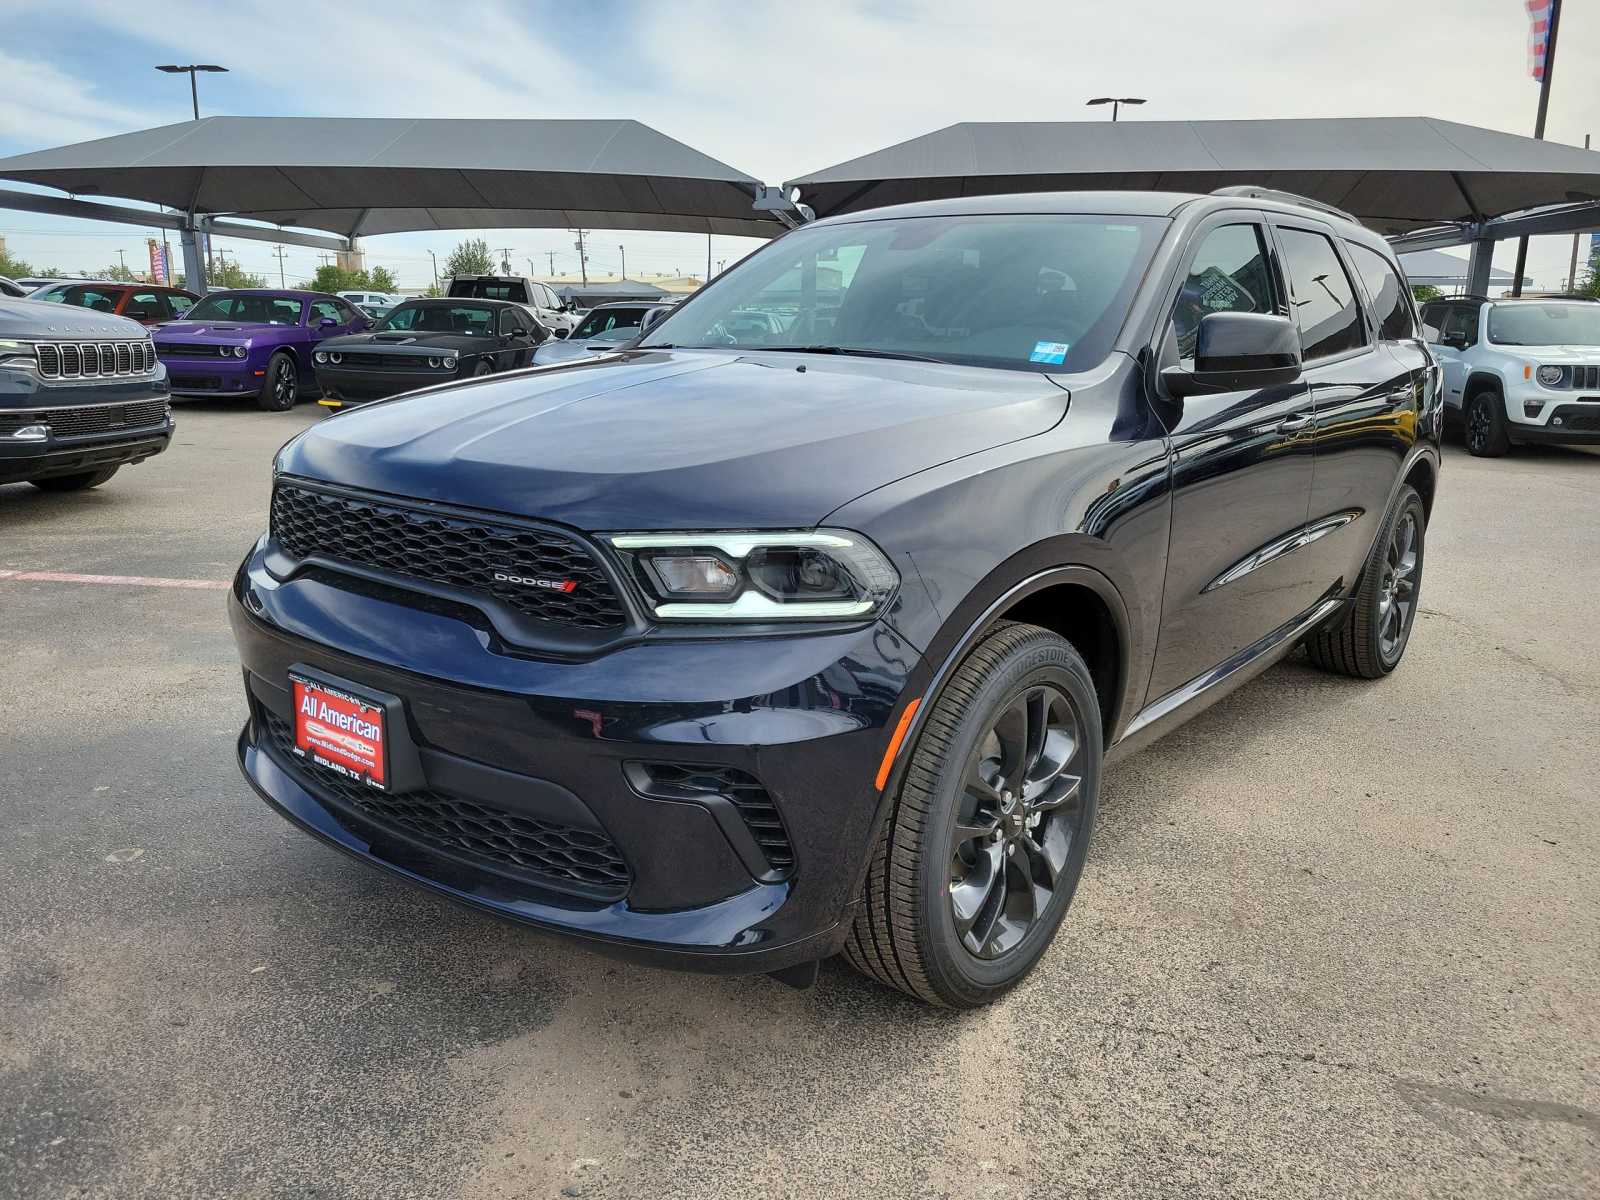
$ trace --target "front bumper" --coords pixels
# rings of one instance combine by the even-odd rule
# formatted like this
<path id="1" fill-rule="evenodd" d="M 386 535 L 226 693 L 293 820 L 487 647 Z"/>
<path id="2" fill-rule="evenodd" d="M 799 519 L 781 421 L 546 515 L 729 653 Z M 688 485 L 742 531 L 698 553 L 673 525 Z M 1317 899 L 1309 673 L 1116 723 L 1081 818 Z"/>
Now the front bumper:
<path id="1" fill-rule="evenodd" d="M 80 437 L 56 437 L 53 432 L 41 442 L 0 436 L 0 483 L 16 483 L 59 475 L 76 475 L 109 467 L 127 466 L 161 453 L 173 440 L 173 422 L 169 417 L 162 424 L 144 429 L 118 430 L 117 434 L 87 434 Z"/>
<path id="2" fill-rule="evenodd" d="M 229 607 L 253 714 L 238 743 L 241 768 L 256 791 L 281 815 L 346 853 L 490 913 L 584 941 L 604 953 L 656 965 L 723 973 L 775 971 L 836 952 L 847 931 L 881 801 L 874 779 L 905 684 L 919 656 L 887 626 L 795 636 L 637 641 L 584 661 L 548 661 L 506 652 L 466 615 L 426 611 L 390 589 L 346 589 L 324 571 L 281 581 L 266 570 L 259 547 L 237 575 Z M 421 785 L 404 796 L 440 796 L 473 812 L 472 839 L 508 814 L 602 832 L 626 867 L 626 880 L 610 893 L 487 860 L 454 841 L 398 825 L 325 780 L 285 747 L 292 707 L 287 679 L 291 667 L 316 671 L 401 701 L 396 730 L 416 749 Z M 651 791 L 639 773 L 666 765 L 738 773 L 755 780 L 779 815 L 790 864 L 774 869 L 770 814 L 751 818 L 727 797 Z"/>
<path id="3" fill-rule="evenodd" d="M 172 394 L 185 397 L 221 397 L 256 396 L 265 383 L 265 363 L 256 361 L 257 355 L 253 352 L 246 359 L 177 356 L 163 357 Z"/>
<path id="4" fill-rule="evenodd" d="M 324 407 L 337 408 L 354 405 L 436 385 L 456 381 L 460 371 L 429 370 L 409 371 L 394 370 L 374 371 L 342 370 L 326 365 L 317 365 L 316 375 Z"/>

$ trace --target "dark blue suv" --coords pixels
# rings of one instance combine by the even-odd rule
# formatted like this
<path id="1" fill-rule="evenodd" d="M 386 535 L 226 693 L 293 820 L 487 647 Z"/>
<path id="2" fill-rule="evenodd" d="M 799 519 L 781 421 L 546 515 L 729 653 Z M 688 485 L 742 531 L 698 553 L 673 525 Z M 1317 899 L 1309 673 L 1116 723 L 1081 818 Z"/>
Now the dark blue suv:
<path id="1" fill-rule="evenodd" d="M 767 971 L 801 984 L 838 951 L 866 973 L 934 1004 L 981 1005 L 1014 984 L 1043 955 L 1068 908 L 1090 843 L 1102 770 L 1302 644 L 1326 668 L 1371 679 L 1398 665 L 1414 621 L 1438 463 L 1439 375 L 1420 340 L 1409 290 L 1384 241 L 1336 211 L 1245 189 L 1212 196 L 1098 193 L 972 198 L 863 213 L 799 228 L 743 262 L 611 356 L 412 393 L 328 420 L 285 445 L 275 464 L 270 526 L 238 571 L 230 605 L 252 713 L 238 746 L 246 777 L 276 810 L 333 846 L 460 900 L 641 962 L 714 971 Z"/>

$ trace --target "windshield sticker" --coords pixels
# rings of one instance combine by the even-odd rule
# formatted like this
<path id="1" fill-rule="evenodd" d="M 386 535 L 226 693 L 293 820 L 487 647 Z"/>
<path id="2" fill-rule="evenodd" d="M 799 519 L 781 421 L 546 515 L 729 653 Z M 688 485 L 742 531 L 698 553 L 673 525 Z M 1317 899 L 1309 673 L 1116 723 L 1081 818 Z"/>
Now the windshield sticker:
<path id="1" fill-rule="evenodd" d="M 1053 364 L 1062 364 L 1070 348 L 1068 343 L 1037 341 L 1029 358 L 1029 362 Z"/>

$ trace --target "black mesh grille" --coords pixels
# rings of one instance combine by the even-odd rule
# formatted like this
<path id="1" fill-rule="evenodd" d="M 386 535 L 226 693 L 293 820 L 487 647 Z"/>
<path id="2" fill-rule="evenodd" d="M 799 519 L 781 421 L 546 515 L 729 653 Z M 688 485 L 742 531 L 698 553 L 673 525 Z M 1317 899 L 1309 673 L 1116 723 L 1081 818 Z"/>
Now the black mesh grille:
<path id="1" fill-rule="evenodd" d="M 786 876 L 794 867 L 794 853 L 780 814 L 765 786 L 754 775 L 735 767 L 712 764 L 658 763 L 640 763 L 648 782 L 645 792 L 667 798 L 679 798 L 692 794 L 724 796 L 734 804 L 775 873 Z"/>
<path id="2" fill-rule="evenodd" d="M 1590 389 L 1600 388 L 1600 365 L 1577 365 L 1572 368 L 1572 384 L 1573 388 Z"/>
<path id="3" fill-rule="evenodd" d="M 299 757 L 294 752 L 293 730 L 289 723 L 262 708 L 258 710 L 269 739 L 284 767 L 334 800 L 359 810 L 371 820 L 400 829 L 424 842 L 461 855 L 494 863 L 499 869 L 555 887 L 570 883 L 582 884 L 584 893 L 619 898 L 626 893 L 631 876 L 615 845 L 604 833 L 551 823 L 439 791 L 425 790 L 397 794 L 383 793 Z"/>
<path id="4" fill-rule="evenodd" d="M 12 432 L 27 425 L 48 424 L 56 436 L 74 436 L 99 433 L 132 431 L 162 424 L 167 416 L 167 401 L 159 399 L 132 403 L 28 410 L 0 410 L 0 432 Z"/>
<path id="5" fill-rule="evenodd" d="M 1600 406 L 1578 405 L 1565 405 L 1555 409 L 1546 428 L 1554 432 L 1565 430 L 1581 432 L 1593 432 L 1600 431 Z M 1561 419 L 1561 425 L 1554 424 L 1556 417 Z"/>
<path id="6" fill-rule="evenodd" d="M 209 358 L 214 359 L 224 356 L 224 351 L 232 352 L 228 348 L 212 344 L 180 343 L 159 343 L 158 348 L 160 357 L 165 358 L 179 357 L 196 358 Z"/>
<path id="7" fill-rule="evenodd" d="M 341 357 L 343 366 L 375 369 L 420 372 L 428 371 L 427 356 L 376 353 L 372 352 L 344 352 Z M 445 380 L 451 378 L 449 372 L 441 372 L 440 379 Z"/>
<path id="8" fill-rule="evenodd" d="M 221 390 L 222 384 L 221 378 L 217 376 L 204 376 L 181 373 L 176 373 L 170 376 L 170 385 L 173 389 L 182 390 L 187 389 L 209 391 Z"/>
<path id="9" fill-rule="evenodd" d="M 597 562 L 581 544 L 558 532 L 441 515 L 379 500 L 328 494 L 282 482 L 273 492 L 271 532 L 285 552 L 296 558 L 318 555 L 489 594 L 527 616 L 555 623 L 597 629 L 618 628 L 626 622 L 622 604 Z M 497 574 L 514 577 L 518 582 L 494 578 Z"/>

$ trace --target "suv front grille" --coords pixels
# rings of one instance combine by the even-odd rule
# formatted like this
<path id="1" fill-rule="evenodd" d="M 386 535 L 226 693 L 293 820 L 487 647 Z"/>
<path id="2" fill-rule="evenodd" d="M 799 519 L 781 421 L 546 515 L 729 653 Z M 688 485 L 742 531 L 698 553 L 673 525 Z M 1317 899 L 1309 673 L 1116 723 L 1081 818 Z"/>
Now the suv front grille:
<path id="1" fill-rule="evenodd" d="M 724 797 L 735 806 L 775 875 L 784 876 L 792 872 L 795 862 L 794 851 L 780 814 L 766 787 L 752 774 L 736 767 L 713 764 L 647 762 L 637 764 L 638 771 L 630 771 L 630 778 L 643 794 L 659 798 L 680 800 L 709 795 Z"/>
<path id="2" fill-rule="evenodd" d="M 492 864 L 499 870 L 549 886 L 598 898 L 622 898 L 632 877 L 612 840 L 602 832 L 559 825 L 441 791 L 421 790 L 398 794 L 381 792 L 296 756 L 292 725 L 262 707 L 257 710 L 280 765 L 324 795 L 358 810 L 372 821 L 398 829 L 423 842 L 458 855 Z"/>
<path id="3" fill-rule="evenodd" d="M 271 533 L 287 554 L 298 559 L 316 555 L 486 594 L 522 614 L 542 621 L 593 629 L 613 629 L 625 625 L 625 611 L 615 589 L 591 553 L 575 539 L 554 530 L 446 515 L 377 499 L 326 493 L 282 482 L 274 490 L 271 508 Z"/>
<path id="4" fill-rule="evenodd" d="M 1588 390 L 1600 389 L 1600 365 L 1576 365 L 1571 368 L 1570 380 L 1570 388 Z"/>
<path id="5" fill-rule="evenodd" d="M 165 398 L 123 404 L 102 404 L 46 409 L 0 410 L 0 433 L 12 433 L 26 425 L 49 424 L 55 436 L 75 436 L 100 433 L 132 431 L 165 423 L 169 406 Z"/>
<path id="6" fill-rule="evenodd" d="M 157 358 L 153 343 L 146 340 L 134 342 L 79 343 L 75 342 L 38 342 L 33 345 L 40 377 L 48 380 L 117 378 L 147 374 L 155 370 Z"/>

